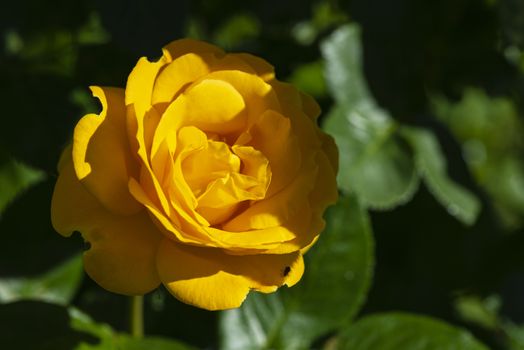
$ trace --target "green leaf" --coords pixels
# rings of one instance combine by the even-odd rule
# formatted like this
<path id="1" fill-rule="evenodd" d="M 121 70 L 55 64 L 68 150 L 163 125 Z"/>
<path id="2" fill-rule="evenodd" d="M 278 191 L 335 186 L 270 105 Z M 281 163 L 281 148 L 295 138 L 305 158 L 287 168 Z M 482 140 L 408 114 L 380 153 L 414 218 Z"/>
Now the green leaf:
<path id="1" fill-rule="evenodd" d="M 470 334 L 466 331 L 429 317 L 400 313 L 386 313 L 365 317 L 343 331 L 338 340 L 337 349 L 364 350 L 480 350 L 489 350 L 486 346 L 479 342 Z"/>
<path id="2" fill-rule="evenodd" d="M 457 102 L 452 102 L 442 97 L 437 96 L 432 98 L 434 112 L 450 129 L 462 146 L 462 154 L 478 184 L 483 187 L 493 200 L 493 206 L 507 228 L 515 229 L 524 226 L 524 144 L 522 136 L 524 132 L 524 124 L 521 119 L 515 102 L 506 97 L 491 97 L 481 90 L 474 88 L 466 88 L 463 93 L 461 100 Z"/>
<path id="3" fill-rule="evenodd" d="M 341 27 L 335 31 L 321 45 L 321 49 L 322 55 L 326 62 L 326 68 L 325 72 L 327 84 L 337 103 L 348 109 L 358 109 L 362 106 L 368 105 L 374 109 L 379 110 L 368 89 L 365 77 L 363 73 L 362 56 L 362 49 L 360 41 L 360 28 L 354 24 L 348 24 Z M 384 118 L 389 119 L 389 116 L 383 115 L 376 115 L 376 118 Z"/>
<path id="4" fill-rule="evenodd" d="M 121 337 L 119 344 L 119 349 L 126 350 L 141 350 L 145 349 L 166 350 L 187 350 L 191 349 L 191 348 L 179 342 L 170 339 L 159 337 L 146 337 L 141 339 L 137 339 L 128 337 Z"/>
<path id="5" fill-rule="evenodd" d="M 110 34 L 103 28 L 102 22 L 100 16 L 95 12 L 89 14 L 87 21 L 83 26 L 79 28 L 76 39 L 79 44 L 84 45 L 104 44 L 109 42 L 110 38 Z"/>
<path id="6" fill-rule="evenodd" d="M 117 336 L 115 332 L 108 324 L 96 322 L 87 315 L 78 309 L 73 307 L 69 307 L 68 311 L 70 318 L 70 325 L 73 330 L 86 333 L 95 338 L 97 342 L 92 342 L 88 343 L 84 342 L 78 345 L 75 350 L 117 350 Z"/>
<path id="7" fill-rule="evenodd" d="M 329 28 L 336 26 L 348 21 L 348 18 L 346 14 L 338 10 L 335 4 L 330 2 L 318 2 L 313 5 L 311 10 L 312 14 L 312 18 L 309 20 L 302 21 L 295 24 L 291 31 L 291 33 L 295 40 L 302 45 L 311 45 L 318 37 L 321 34 Z"/>
<path id="8" fill-rule="evenodd" d="M 494 330 L 499 327 L 500 321 L 498 314 L 502 303 L 501 298 L 495 294 L 483 299 L 478 296 L 472 295 L 461 295 L 455 301 L 455 307 L 460 317 L 464 320 L 488 329 Z"/>
<path id="9" fill-rule="evenodd" d="M 428 187 L 436 198 L 447 210 L 449 214 L 460 220 L 467 225 L 471 225 L 475 222 L 480 210 L 480 203 L 476 196 L 466 189 L 453 181 L 448 177 L 446 167 L 446 160 L 440 148 L 438 141 L 434 135 L 429 131 L 422 129 L 410 127 L 404 127 L 401 132 L 404 137 L 408 140 L 415 151 L 416 164 Z"/>
<path id="10" fill-rule="evenodd" d="M 340 187 L 347 193 L 355 193 L 366 206 L 376 209 L 389 209 L 395 206 L 405 203 L 410 200 L 418 188 L 419 182 L 419 176 L 409 149 L 402 144 L 394 134 L 396 129 L 395 124 L 385 122 L 389 128 L 383 128 L 379 124 L 373 125 L 359 113 L 351 117 L 339 108 L 334 108 L 325 122 L 324 129 L 333 136 L 339 149 L 339 170 L 337 180 Z"/>
<path id="11" fill-rule="evenodd" d="M 237 14 L 228 19 L 216 32 L 214 38 L 214 42 L 221 47 L 228 48 L 230 49 L 258 36 L 260 32 L 260 24 L 256 17 L 249 14 Z"/>
<path id="12" fill-rule="evenodd" d="M 13 199 L 18 195 L 31 186 L 41 181 L 45 178 L 45 174 L 43 171 L 32 168 L 20 162 L 10 158 L 0 156 L 0 214 Z"/>
<path id="13" fill-rule="evenodd" d="M 297 67 L 289 78 L 289 82 L 303 92 L 311 95 L 316 97 L 320 97 L 326 95 L 326 89 L 325 82 L 323 74 L 323 63 L 320 61 L 315 61 L 309 63 L 303 64 Z"/>
<path id="14" fill-rule="evenodd" d="M 80 256 L 75 256 L 53 269 L 39 276 L 32 278 L 4 278 L 0 279 L 0 303 L 7 303 L 19 300 L 37 300 L 64 305 L 68 304 L 72 299 L 81 282 L 83 275 L 82 261 Z"/>
<path id="15" fill-rule="evenodd" d="M 329 210 L 327 216 L 328 226 L 319 241 L 306 256 L 306 271 L 300 284 L 288 290 L 283 289 L 276 293 L 268 295 L 252 293 L 240 308 L 222 313 L 220 322 L 222 349 L 261 349 L 268 348 L 291 349 L 307 349 L 315 339 L 346 324 L 355 316 L 363 302 L 371 281 L 373 262 L 373 243 L 369 219 L 366 212 L 354 197 L 342 197 L 337 205 Z"/>
<path id="16" fill-rule="evenodd" d="M 410 200 L 418 187 L 419 179 L 410 150 L 397 136 L 398 125 L 387 112 L 379 107 L 369 91 L 363 75 L 359 27 L 352 25 L 346 25 L 334 32 L 322 45 L 322 52 L 326 62 L 326 69 L 325 73 L 328 86 L 337 104 L 327 117 L 323 128 L 334 137 L 339 148 L 340 160 L 340 167 L 338 175 L 338 183 L 343 190 L 349 193 L 356 193 L 364 205 L 377 209 L 387 209 Z"/>
<path id="17" fill-rule="evenodd" d="M 503 326 L 504 331 L 508 339 L 508 346 L 510 350 L 524 350 L 524 325 L 516 325 L 510 322 L 506 322 Z"/>
<path id="18" fill-rule="evenodd" d="M 87 315 L 75 308 L 69 308 L 69 313 L 71 321 L 71 325 L 72 329 L 86 333 L 98 339 L 96 343 L 90 343 L 84 342 L 78 345 L 74 350 L 140 350 L 144 349 L 165 350 L 191 350 L 193 348 L 174 340 L 166 338 L 153 336 L 138 339 L 125 334 L 115 332 L 109 325 L 95 322 Z"/>

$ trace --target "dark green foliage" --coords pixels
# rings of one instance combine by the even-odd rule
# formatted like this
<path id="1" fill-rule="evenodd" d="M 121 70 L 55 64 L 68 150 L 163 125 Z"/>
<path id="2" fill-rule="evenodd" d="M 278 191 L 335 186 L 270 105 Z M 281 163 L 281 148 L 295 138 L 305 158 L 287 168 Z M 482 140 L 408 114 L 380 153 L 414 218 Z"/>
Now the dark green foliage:
<path id="1" fill-rule="evenodd" d="M 104 350 L 219 348 L 226 349 L 351 349 L 359 350 L 462 349 L 524 350 L 524 6 L 517 0 L 452 0 L 438 1 L 392 0 L 284 1 L 101 1 L 24 0 L 4 3 L 0 16 L 0 237 L 0 345 L 1 349 Z M 88 85 L 123 86 L 138 57 L 158 58 L 161 46 L 184 35 L 213 42 L 230 51 L 246 51 L 263 57 L 275 66 L 278 79 L 289 81 L 318 99 L 323 111 L 319 122 L 335 139 L 340 149 L 340 202 L 326 213 L 327 228 L 306 256 L 306 272 L 300 284 L 269 295 L 252 293 L 241 308 L 220 313 L 207 312 L 179 303 L 162 288 L 145 297 L 145 339 L 137 340 L 127 335 L 129 310 L 126 298 L 106 292 L 83 274 L 80 256 L 83 242 L 78 234 L 65 240 L 52 230 L 48 213 L 61 150 L 70 141 L 74 125 L 84 113 L 100 110 L 87 89 Z"/>

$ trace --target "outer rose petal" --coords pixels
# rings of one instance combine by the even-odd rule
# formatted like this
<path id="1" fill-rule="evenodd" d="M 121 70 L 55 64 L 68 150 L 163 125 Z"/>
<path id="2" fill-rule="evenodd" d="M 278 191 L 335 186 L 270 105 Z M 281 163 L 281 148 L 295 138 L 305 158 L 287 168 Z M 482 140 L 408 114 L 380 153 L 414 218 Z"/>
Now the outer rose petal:
<path id="1" fill-rule="evenodd" d="M 156 250 L 162 236 L 144 211 L 132 216 L 123 216 L 115 215 L 105 209 L 84 187 L 77 179 L 70 156 L 66 154 L 61 161 L 62 168 L 53 195 L 51 210 L 52 223 L 55 229 L 63 235 L 69 236 L 75 230 L 80 230 L 84 238 L 92 246 L 84 255 L 84 262 L 87 273 L 99 284 L 106 289 L 118 293 L 130 295 L 147 293 L 157 287 L 160 281 L 156 271 Z"/>
<path id="2" fill-rule="evenodd" d="M 263 59 L 247 53 L 238 53 L 236 54 L 230 54 L 230 56 L 238 57 L 240 58 L 251 66 L 259 77 L 261 77 L 265 81 L 269 81 L 275 77 L 274 70 L 273 66 Z"/>
<path id="3" fill-rule="evenodd" d="M 143 295 L 158 287 L 160 283 L 155 264 L 158 245 L 163 236 L 157 230 L 146 213 L 142 213 L 131 217 L 109 220 L 99 229 L 95 229 L 85 232 L 84 236 L 91 244 L 91 248 L 84 253 L 84 267 L 89 276 L 104 288 L 115 293 L 130 295 Z"/>
<path id="4" fill-rule="evenodd" d="M 124 97 L 124 90 L 116 88 L 91 87 L 93 94 L 101 101 L 103 109 L 100 115 L 89 114 L 83 117 L 75 127 L 73 149 L 73 157 L 74 165 L 77 176 L 85 185 L 88 190 L 108 209 L 119 214 L 132 214 L 137 212 L 142 208 L 129 193 L 127 186 L 128 178 L 137 173 L 136 165 L 129 151 L 129 145 L 126 133 Z"/>
<path id="5" fill-rule="evenodd" d="M 303 272 L 303 261 L 300 252 L 278 255 L 256 255 L 234 256 L 226 254 L 218 249 L 201 248 L 186 246 L 181 246 L 165 238 L 159 248 L 157 264 L 160 277 L 163 283 L 174 296 L 185 303 L 210 310 L 218 310 L 239 307 L 251 289 L 266 292 L 273 292 L 280 286 L 284 284 L 292 285 L 299 280 Z"/>
<path id="6" fill-rule="evenodd" d="M 304 93 L 300 92 L 299 92 L 302 104 L 302 108 L 305 113 L 313 120 L 317 120 L 317 119 L 321 112 L 321 110 L 317 102 L 310 96 Z"/>
<path id="7" fill-rule="evenodd" d="M 152 150 L 153 156 L 170 130 L 177 130 L 183 125 L 190 125 L 206 131 L 225 133 L 240 129 L 245 126 L 246 122 L 243 112 L 245 108 L 245 103 L 242 97 L 235 89 L 232 85 L 220 80 L 205 79 L 190 87 L 181 95 L 168 107 L 159 124 L 155 133 Z"/>
<path id="8" fill-rule="evenodd" d="M 220 56 L 224 55 L 224 51 L 219 48 L 218 47 L 208 43 L 192 39 L 179 39 L 181 40 L 176 40 L 170 43 L 163 48 L 164 56 L 171 60 L 173 60 L 185 54 L 190 53 L 201 54 L 210 53 L 216 56 Z"/>
<path id="9" fill-rule="evenodd" d="M 328 159 L 335 174 L 335 177 L 338 171 L 339 163 L 338 165 L 339 159 L 339 154 L 338 149 L 334 140 L 330 135 L 320 132 L 319 135 L 323 143 L 322 148 Z"/>
<path id="10" fill-rule="evenodd" d="M 316 156 L 316 161 L 319 167 L 319 169 L 313 190 L 309 195 L 309 200 L 314 212 L 318 212 L 323 213 L 327 206 L 337 201 L 338 197 L 338 192 L 336 187 L 328 185 L 336 181 L 336 173 L 331 164 L 330 161 L 324 152 L 318 152 Z"/>
<path id="11" fill-rule="evenodd" d="M 125 93 L 125 105 L 127 109 L 127 130 L 130 144 L 134 154 L 138 153 L 139 157 L 144 163 L 148 163 L 147 151 L 150 147 L 152 140 L 152 136 L 160 118 L 160 116 L 151 105 L 153 89 L 159 71 L 172 60 L 164 55 L 156 62 L 149 62 L 144 56 L 139 60 L 128 77 Z"/>
<path id="12" fill-rule="evenodd" d="M 51 204 L 51 219 L 54 229 L 62 235 L 68 237 L 76 230 L 84 230 L 95 224 L 96 219 L 100 213 L 105 211 L 101 204 L 91 195 L 77 179 L 71 158 L 71 145 L 63 151 L 59 164 L 59 176 L 55 185 L 54 191 Z"/>
<path id="13" fill-rule="evenodd" d="M 158 76 L 154 84 L 154 89 L 152 95 L 152 104 L 155 105 L 159 103 L 168 103 L 172 101 L 175 96 L 179 94 L 184 86 L 196 80 L 210 72 L 208 64 L 204 58 L 192 53 L 190 53 L 179 57 L 165 67 Z"/>

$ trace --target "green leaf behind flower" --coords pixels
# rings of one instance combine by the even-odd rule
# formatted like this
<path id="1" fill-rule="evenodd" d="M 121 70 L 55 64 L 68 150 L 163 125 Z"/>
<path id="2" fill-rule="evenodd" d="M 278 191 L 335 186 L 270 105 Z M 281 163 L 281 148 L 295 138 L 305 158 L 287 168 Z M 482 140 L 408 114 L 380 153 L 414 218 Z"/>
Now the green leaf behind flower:
<path id="1" fill-rule="evenodd" d="M 463 93 L 461 100 L 457 102 L 452 102 L 440 96 L 433 96 L 433 108 L 439 119 L 445 123 L 461 144 L 463 156 L 478 184 L 485 188 L 486 192 L 493 198 L 493 204 L 502 221 L 508 228 L 516 229 L 524 225 L 522 217 L 524 213 L 524 140 L 522 136 L 524 132 L 524 126 L 514 102 L 506 97 L 490 97 L 484 91 L 474 88 L 466 88 Z"/>
<path id="2" fill-rule="evenodd" d="M 18 195 L 31 186 L 41 181 L 45 178 L 45 174 L 42 170 L 35 169 L 9 157 L 3 156 L 0 153 L 0 215 L 9 203 Z"/>
<path id="3" fill-rule="evenodd" d="M 384 313 L 365 317 L 347 328 L 338 339 L 336 348 L 340 350 L 348 349 L 355 350 L 472 350 L 488 350 L 486 346 L 479 342 L 470 334 L 466 331 L 429 317 L 402 313 Z"/>
<path id="4" fill-rule="evenodd" d="M 401 132 L 409 142 L 415 151 L 415 158 L 417 167 L 424 179 L 426 184 L 436 198 L 447 210 L 450 215 L 454 216 L 466 224 L 470 225 L 474 223 L 480 211 L 480 203 L 476 196 L 461 186 L 449 179 L 446 172 L 446 158 L 442 153 L 437 139 L 433 133 L 423 129 L 408 127 L 404 127 Z"/>
<path id="5" fill-rule="evenodd" d="M 97 342 L 82 342 L 75 347 L 75 350 L 141 350 L 145 349 L 160 350 L 191 350 L 193 348 L 174 340 L 162 337 L 150 336 L 142 338 L 134 338 L 126 334 L 119 333 L 112 329 L 108 324 L 94 322 L 90 317 L 79 310 L 74 308 L 69 308 L 70 322 L 72 330 L 86 333 L 95 338 Z"/>
<path id="6" fill-rule="evenodd" d="M 318 242 L 306 256 L 306 271 L 302 281 L 296 286 L 288 290 L 282 289 L 277 293 L 266 295 L 253 292 L 239 309 L 222 312 L 220 326 L 223 349 L 266 349 L 270 348 L 289 349 L 308 349 L 317 338 L 346 324 L 355 316 L 363 302 L 371 281 L 373 264 L 373 242 L 369 220 L 366 212 L 354 197 L 343 197 L 336 206 L 329 210 L 327 216 L 327 228 Z"/>
<path id="7" fill-rule="evenodd" d="M 325 72 L 327 83 L 336 102 L 326 119 L 324 129 L 334 137 L 339 148 L 340 164 L 338 183 L 345 192 L 356 194 L 365 206 L 375 209 L 389 209 L 409 201 L 417 190 L 421 176 L 438 201 L 447 209 L 449 213 L 466 224 L 472 224 L 476 219 L 480 210 L 480 202 L 473 194 L 451 180 L 446 173 L 446 160 L 435 137 L 431 132 L 399 125 L 388 112 L 379 107 L 369 90 L 363 73 L 359 26 L 354 25 L 346 25 L 335 31 L 322 45 L 322 52 L 326 62 Z"/>
<path id="8" fill-rule="evenodd" d="M 328 86 L 336 101 L 336 106 L 329 114 L 323 128 L 334 137 L 339 148 L 340 156 L 340 169 L 338 175 L 338 183 L 344 191 L 356 194 L 366 206 L 378 209 L 387 209 L 409 201 L 417 189 L 419 180 L 416 168 L 409 149 L 397 136 L 398 126 L 388 112 L 380 108 L 369 91 L 362 69 L 362 50 L 360 42 L 360 31 L 357 25 L 346 25 L 335 31 L 322 45 L 322 53 L 326 62 L 325 74 Z"/>
<path id="9" fill-rule="evenodd" d="M 77 255 L 49 271 L 39 276 L 31 278 L 4 278 L 0 279 L 0 303 L 7 303 L 22 300 L 36 300 L 65 305 L 71 301 L 82 280 L 83 272 L 82 261 L 81 256 Z"/>

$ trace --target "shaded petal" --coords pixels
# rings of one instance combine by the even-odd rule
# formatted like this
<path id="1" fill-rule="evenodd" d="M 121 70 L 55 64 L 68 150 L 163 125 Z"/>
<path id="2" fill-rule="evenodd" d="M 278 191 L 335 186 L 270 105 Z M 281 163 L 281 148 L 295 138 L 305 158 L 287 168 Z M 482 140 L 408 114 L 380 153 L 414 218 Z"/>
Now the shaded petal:
<path id="1" fill-rule="evenodd" d="M 298 252 L 279 255 L 255 255 L 235 256 L 226 254 L 219 249 L 201 248 L 180 245 L 166 239 L 160 245 L 157 262 L 159 274 L 163 283 L 174 296 L 185 303 L 209 310 L 219 310 L 239 307 L 251 289 L 266 292 L 272 292 L 284 284 L 295 284 L 300 278 L 303 271 L 302 255 Z"/>
<path id="2" fill-rule="evenodd" d="M 240 71 L 251 74 L 256 74 L 255 70 L 247 63 L 235 54 L 227 54 L 220 58 L 215 60 L 212 66 L 212 71 Z"/>
<path id="3" fill-rule="evenodd" d="M 271 84 L 277 95 L 282 108 L 282 114 L 290 118 L 293 130 L 296 135 L 298 135 L 300 142 L 300 148 L 302 152 L 306 152 L 311 149 L 317 149 L 321 147 L 321 142 L 317 134 L 318 127 L 310 116 L 306 115 L 303 109 L 303 100 L 298 90 L 291 84 L 273 80 Z"/>
<path id="4" fill-rule="evenodd" d="M 291 128 L 291 123 L 290 119 L 273 110 L 266 110 L 252 126 L 249 130 L 252 139 L 247 143 L 263 154 L 269 161 L 272 177 L 266 196 L 270 197 L 287 186 L 296 177 L 302 161 L 301 152 L 298 141 Z"/>
<path id="5" fill-rule="evenodd" d="M 249 176 L 257 180 L 259 185 L 258 185 L 256 190 L 260 192 L 261 199 L 263 198 L 271 181 L 272 173 L 269 165 L 269 161 L 263 153 L 256 149 L 250 146 L 233 145 L 232 148 L 233 152 L 242 160 L 242 174 Z"/>
<path id="6" fill-rule="evenodd" d="M 81 119 L 75 128 L 73 147 L 73 160 L 77 176 L 91 193 L 108 209 L 119 214 L 132 214 L 137 212 L 142 208 L 129 193 L 127 186 L 128 178 L 137 174 L 137 167 L 136 160 L 131 156 L 129 144 L 126 132 L 126 115 L 124 101 L 124 90 L 116 88 L 109 88 L 91 87 L 94 96 L 100 100 L 103 109 L 100 115 L 88 114 Z"/>
<path id="7" fill-rule="evenodd" d="M 240 204 L 235 204 L 227 206 L 222 206 L 218 208 L 208 207 L 204 207 L 200 206 L 196 209 L 198 213 L 204 217 L 208 221 L 209 225 L 213 225 L 214 226 L 219 224 L 225 221 L 233 215 L 238 208 Z"/>
<path id="8" fill-rule="evenodd" d="M 160 281 L 156 269 L 156 257 L 158 244 L 163 237 L 146 213 L 141 213 L 133 216 L 108 219 L 102 226 L 82 232 L 85 239 L 91 244 L 91 248 L 85 252 L 83 257 L 85 269 L 88 275 L 100 285 L 111 292 L 128 295 L 143 295 L 158 287 Z"/>
<path id="9" fill-rule="evenodd" d="M 82 230 L 90 228 L 98 218 L 105 210 L 100 203 L 78 180 L 73 165 L 71 157 L 71 149 L 69 146 L 62 154 L 59 165 L 60 171 L 57 181 L 55 185 L 51 205 L 51 221 L 55 230 L 64 236 L 69 236 L 76 230 Z"/>
<path id="10" fill-rule="evenodd" d="M 157 247 L 163 236 L 151 221 L 145 211 L 131 216 L 125 216 L 115 215 L 105 209 L 84 187 L 77 179 L 73 167 L 72 161 L 64 157 L 62 163 L 62 168 L 54 191 L 51 208 L 51 217 L 54 228 L 60 233 L 67 236 L 74 231 L 80 231 L 85 240 L 90 243 L 91 248 L 84 253 L 84 263 L 86 271 L 96 282 L 106 289 L 116 293 L 131 295 L 145 294 L 158 286 L 160 282 L 157 274 L 155 261 Z"/>
<path id="11" fill-rule="evenodd" d="M 317 167 L 305 166 L 296 179 L 282 190 L 273 196 L 260 201 L 256 202 L 243 212 L 231 220 L 223 226 L 224 230 L 236 232 L 257 229 L 261 229 L 283 225 L 289 221 L 293 215 L 297 215 L 297 211 L 303 206 L 303 202 L 307 200 L 309 195 L 314 187 L 317 174 Z"/>
<path id="12" fill-rule="evenodd" d="M 318 233 L 311 230 L 311 223 L 312 213 L 309 201 L 306 200 L 299 203 L 300 207 L 296 209 L 295 214 L 290 217 L 288 221 L 281 225 L 257 230 L 251 230 L 235 232 L 210 227 L 206 229 L 209 235 L 219 242 L 232 254 L 251 254 L 255 251 L 270 254 L 273 252 L 276 254 L 289 253 L 300 249 L 311 241 Z"/>
<path id="13" fill-rule="evenodd" d="M 321 112 L 320 106 L 318 104 L 311 96 L 302 92 L 299 92 L 302 104 L 302 109 L 306 114 L 309 117 L 313 120 L 317 120 Z"/>
<path id="14" fill-rule="evenodd" d="M 147 208 L 152 218 L 162 232 L 163 231 L 168 235 L 172 235 L 174 239 L 184 243 L 208 245 L 209 243 L 209 238 L 200 231 L 196 230 L 187 231 L 182 229 L 183 223 L 183 218 L 179 218 L 176 214 L 170 217 L 166 216 L 150 199 L 136 180 L 131 179 L 129 183 L 130 192 Z"/>
<path id="15" fill-rule="evenodd" d="M 338 148 L 333 138 L 329 135 L 319 130 L 320 138 L 322 141 L 322 148 L 324 152 L 328 159 L 334 173 L 337 174 L 339 165 L 339 153 Z"/>
<path id="16" fill-rule="evenodd" d="M 336 184 L 336 175 L 328 158 L 324 152 L 318 152 L 316 156 L 316 162 L 317 162 L 319 171 L 312 191 L 309 195 L 309 200 L 313 210 L 322 214 L 329 205 L 336 203 L 338 196 L 338 190 Z"/>
<path id="17" fill-rule="evenodd" d="M 191 39 L 180 39 L 171 42 L 163 48 L 164 56 L 171 60 L 174 60 L 179 57 L 188 53 L 203 54 L 210 53 L 216 56 L 220 56 L 224 55 L 224 51 L 218 47 L 214 45 L 202 41 Z"/>
<path id="18" fill-rule="evenodd" d="M 274 79 L 275 75 L 273 66 L 263 59 L 259 57 L 246 53 L 229 54 L 233 56 L 240 58 L 245 62 L 251 66 L 259 77 L 261 77 L 264 81 L 268 81 Z"/>

